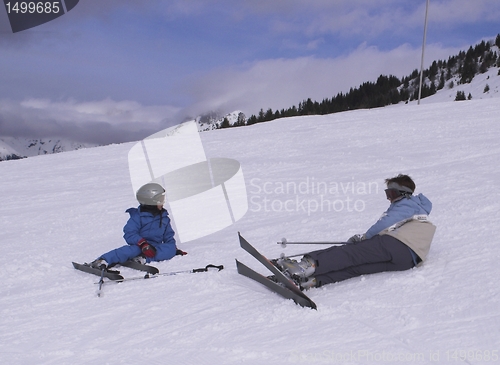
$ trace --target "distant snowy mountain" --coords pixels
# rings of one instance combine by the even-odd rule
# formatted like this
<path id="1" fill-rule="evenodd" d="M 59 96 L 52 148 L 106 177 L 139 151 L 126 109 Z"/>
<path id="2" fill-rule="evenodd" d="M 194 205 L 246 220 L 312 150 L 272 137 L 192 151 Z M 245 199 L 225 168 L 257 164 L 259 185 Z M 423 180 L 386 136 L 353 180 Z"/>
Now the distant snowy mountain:
<path id="1" fill-rule="evenodd" d="M 83 148 L 94 147 L 98 144 L 81 143 L 63 139 L 53 138 L 32 139 L 28 138 L 0 137 L 0 161 L 4 160 L 17 159 L 34 156 L 48 154 L 77 150 Z"/>
<path id="2" fill-rule="evenodd" d="M 244 124 L 245 120 L 245 114 L 241 111 L 237 110 L 222 116 L 214 112 L 205 115 L 199 116 L 195 119 L 199 126 L 199 132 L 234 126 L 239 124 Z"/>
<path id="3" fill-rule="evenodd" d="M 0 160 L 4 160 L 19 159 L 24 157 L 20 155 L 18 151 L 17 151 L 7 143 L 2 140 L 4 139 L 0 139 Z"/>
<path id="4" fill-rule="evenodd" d="M 7 160 L 18 159 L 35 156 L 76 150 L 84 148 L 94 147 L 99 146 L 96 144 L 82 143 L 64 139 L 54 138 L 44 138 L 40 139 L 26 138 L 4 137 L 0 137 L 0 161 Z M 199 116 L 195 119 L 199 126 L 200 132 L 213 130 L 235 125 L 240 121 L 246 117 L 241 111 L 235 111 L 228 114 L 220 115 L 214 112 Z"/>

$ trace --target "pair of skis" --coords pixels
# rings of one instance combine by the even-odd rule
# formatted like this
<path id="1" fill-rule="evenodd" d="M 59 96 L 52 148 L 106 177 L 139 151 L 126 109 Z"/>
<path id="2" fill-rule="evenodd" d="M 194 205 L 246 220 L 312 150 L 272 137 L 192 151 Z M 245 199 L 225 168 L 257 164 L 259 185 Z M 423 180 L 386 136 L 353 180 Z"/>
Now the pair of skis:
<path id="1" fill-rule="evenodd" d="M 141 271 L 146 272 L 145 276 L 141 277 L 136 277 L 124 278 L 119 271 L 106 269 L 104 267 L 100 269 L 92 267 L 88 264 L 81 264 L 73 262 L 72 263 L 75 269 L 88 273 L 96 275 L 100 277 L 98 284 L 97 296 L 102 296 L 102 287 L 105 283 L 112 282 L 118 283 L 126 281 L 155 278 L 161 276 L 171 276 L 179 274 L 206 272 L 211 268 L 216 269 L 219 271 L 223 270 L 224 266 L 222 265 L 214 265 L 210 264 L 202 268 L 180 271 L 160 273 L 158 268 L 148 265 L 141 264 L 133 261 L 128 261 L 119 265 L 122 266 Z M 107 278 L 111 281 L 104 281 L 104 278 Z"/>
<path id="2" fill-rule="evenodd" d="M 72 261 L 72 263 L 75 269 L 92 274 L 99 276 L 103 279 L 105 277 L 113 281 L 122 281 L 126 280 L 120 273 L 120 272 L 115 270 L 94 268 L 88 264 L 80 264 Z M 122 266 L 145 272 L 147 273 L 146 276 L 151 275 L 155 275 L 159 274 L 159 270 L 155 267 L 149 265 L 145 265 L 132 261 L 128 261 L 119 265 Z"/>
<path id="3" fill-rule="evenodd" d="M 313 309 L 317 309 L 316 304 L 307 296 L 306 296 L 294 282 L 280 271 L 272 262 L 259 252 L 246 240 L 238 233 L 240 244 L 242 248 L 254 257 L 274 274 L 275 281 L 255 271 L 237 260 L 236 263 L 238 273 L 262 284 L 273 291 L 288 299 L 292 299 L 296 304 Z M 132 261 L 128 261 L 119 265 L 142 271 L 147 273 L 144 277 L 140 277 L 124 278 L 119 271 L 111 270 L 103 268 L 101 269 L 91 267 L 89 264 L 81 264 L 73 262 L 74 268 L 81 271 L 96 275 L 100 277 L 97 293 L 98 297 L 102 295 L 102 285 L 108 282 L 120 282 L 143 279 L 154 278 L 161 276 L 169 276 L 186 273 L 208 272 L 211 267 L 220 271 L 225 267 L 210 264 L 203 268 L 181 271 L 165 273 L 160 273 L 156 267 L 140 264 Z M 328 242 L 328 244 L 334 244 L 338 242 Z M 111 281 L 103 281 L 106 277 Z M 287 242 L 284 238 L 281 243 Z M 288 244 L 296 244 L 294 243 L 288 242 Z"/>
<path id="4" fill-rule="evenodd" d="M 238 233 L 240 244 L 242 248 L 254 257 L 273 273 L 275 278 L 279 283 L 276 282 L 250 268 L 236 259 L 236 264 L 238 273 L 256 281 L 266 286 L 267 288 L 288 299 L 292 299 L 296 304 L 313 309 L 317 309 L 316 305 L 309 297 L 304 294 L 294 282 L 280 271 L 272 262 L 259 252 L 246 240 Z"/>

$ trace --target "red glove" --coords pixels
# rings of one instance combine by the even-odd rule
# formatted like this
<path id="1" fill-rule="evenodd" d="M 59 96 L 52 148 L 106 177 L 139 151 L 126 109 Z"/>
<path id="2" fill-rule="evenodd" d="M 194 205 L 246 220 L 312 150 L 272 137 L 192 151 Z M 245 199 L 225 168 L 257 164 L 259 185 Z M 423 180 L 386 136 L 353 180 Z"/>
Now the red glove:
<path id="1" fill-rule="evenodd" d="M 150 244 L 143 238 L 138 242 L 138 244 L 141 249 L 142 253 L 145 257 L 152 258 L 155 256 L 156 252 L 156 251 L 155 247 Z"/>
<path id="2" fill-rule="evenodd" d="M 176 249 L 176 255 L 180 255 L 182 256 L 187 255 L 187 252 L 185 252 L 179 249 Z"/>

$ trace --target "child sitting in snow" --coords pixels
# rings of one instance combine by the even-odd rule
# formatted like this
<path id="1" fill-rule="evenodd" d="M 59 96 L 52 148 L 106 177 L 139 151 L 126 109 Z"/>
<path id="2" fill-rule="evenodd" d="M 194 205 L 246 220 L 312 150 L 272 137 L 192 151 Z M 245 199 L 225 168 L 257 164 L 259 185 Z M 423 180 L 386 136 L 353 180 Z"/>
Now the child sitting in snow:
<path id="1" fill-rule="evenodd" d="M 331 247 L 323 250 L 315 251 L 305 255 L 300 262 L 289 259 L 280 260 L 276 263 L 298 281 L 303 289 L 314 287 L 319 287 L 326 284 L 337 282 L 361 275 L 389 271 L 400 271 L 410 269 L 426 259 L 436 227 L 427 220 L 427 215 L 431 212 L 432 204 L 422 193 L 414 197 L 415 183 L 408 175 L 400 175 L 386 180 L 387 187 L 385 191 L 387 198 L 391 203 L 388 209 L 376 223 L 364 234 L 351 237 L 345 245 Z"/>
<path id="2" fill-rule="evenodd" d="M 167 211 L 163 207 L 165 199 L 165 191 L 161 185 L 154 183 L 148 183 L 140 188 L 137 192 L 136 197 L 140 204 L 139 208 L 130 208 L 126 212 L 130 214 L 130 218 L 124 227 L 124 238 L 127 244 L 104 254 L 90 264 L 92 267 L 100 269 L 110 267 L 116 264 L 123 263 L 129 260 L 133 260 L 142 264 L 148 263 L 152 261 L 159 261 L 168 260 L 177 255 L 183 255 L 187 253 L 177 249 L 173 231 Z"/>

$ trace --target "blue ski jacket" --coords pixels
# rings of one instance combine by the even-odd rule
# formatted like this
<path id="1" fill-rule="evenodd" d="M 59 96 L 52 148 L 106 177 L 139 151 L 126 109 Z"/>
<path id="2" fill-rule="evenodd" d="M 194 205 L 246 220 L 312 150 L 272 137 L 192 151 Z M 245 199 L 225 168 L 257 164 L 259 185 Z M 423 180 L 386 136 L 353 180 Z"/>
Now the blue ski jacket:
<path id="1" fill-rule="evenodd" d="M 429 251 L 430 247 L 436 228 L 428 219 L 427 216 L 432 211 L 432 202 L 422 194 L 401 199 L 391 204 L 387 210 L 377 222 L 369 228 L 365 235 L 366 239 L 371 238 L 376 235 L 382 235 L 387 234 L 399 240 L 408 246 L 412 251 L 412 255 L 416 264 L 420 261 L 424 261 Z M 415 254 L 420 259 L 416 259 Z"/>
<path id="2" fill-rule="evenodd" d="M 175 234 L 171 226 L 168 212 L 163 208 L 159 214 L 154 215 L 150 212 L 142 211 L 140 206 L 137 208 L 129 208 L 126 212 L 130 214 L 130 217 L 123 229 L 125 242 L 130 245 L 137 245 L 139 241 L 143 238 L 151 244 L 155 246 L 161 244 L 176 245 L 174 236 Z"/>
<path id="3" fill-rule="evenodd" d="M 135 257 L 141 255 L 141 249 L 138 243 L 143 238 L 156 248 L 156 255 L 152 258 L 146 258 L 146 262 L 168 260 L 176 255 L 176 244 L 174 236 L 175 234 L 171 226 L 169 217 L 167 211 L 163 209 L 160 211 L 156 209 L 149 210 L 145 207 L 141 207 L 135 208 L 131 208 L 125 211 L 131 215 L 123 229 L 124 233 L 124 238 L 127 245 L 118 248 L 103 254 L 100 258 L 104 259 L 109 265 L 117 263 L 122 263 Z"/>
<path id="4" fill-rule="evenodd" d="M 371 238 L 388 228 L 398 223 L 411 218 L 416 215 L 429 215 L 432 209 L 432 204 L 430 200 L 422 194 L 401 199 L 391 204 L 389 207 L 375 224 L 369 228 L 365 235 L 367 239 Z"/>

